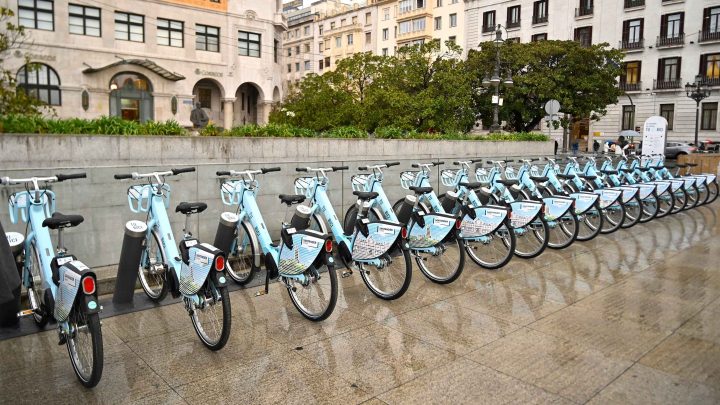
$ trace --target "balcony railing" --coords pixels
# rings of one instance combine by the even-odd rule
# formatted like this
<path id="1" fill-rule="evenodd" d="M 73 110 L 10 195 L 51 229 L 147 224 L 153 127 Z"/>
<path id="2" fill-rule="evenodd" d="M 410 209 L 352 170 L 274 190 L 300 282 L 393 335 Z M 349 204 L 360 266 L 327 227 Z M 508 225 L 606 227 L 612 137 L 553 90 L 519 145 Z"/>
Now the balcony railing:
<path id="1" fill-rule="evenodd" d="M 516 20 L 518 21 L 507 21 L 506 24 L 506 28 L 510 29 L 513 28 L 517 28 L 521 26 L 520 20 Z"/>
<path id="2" fill-rule="evenodd" d="M 679 78 L 674 80 L 654 80 L 653 89 L 657 90 L 680 89 L 683 85 L 682 84 L 682 80 L 683 79 Z"/>
<path id="3" fill-rule="evenodd" d="M 642 82 L 628 83 L 624 82 L 620 82 L 618 86 L 620 89 L 626 92 L 642 91 Z"/>
<path id="4" fill-rule="evenodd" d="M 633 42 L 626 40 L 622 40 L 619 44 L 619 48 L 623 50 L 642 50 L 644 47 L 644 39 L 640 39 L 637 41 L 633 41 Z"/>
<path id="5" fill-rule="evenodd" d="M 720 31 L 713 32 L 709 30 L 703 30 L 699 32 L 699 37 L 698 42 L 720 41 Z"/>
<path id="6" fill-rule="evenodd" d="M 680 33 L 679 35 L 674 37 L 658 36 L 656 44 L 657 47 L 678 46 L 682 46 L 684 43 L 684 37 L 685 37 L 684 33 Z"/>
<path id="7" fill-rule="evenodd" d="M 624 0 L 624 7 L 625 9 L 629 8 L 640 7 L 645 5 L 645 0 Z"/>
<path id="8" fill-rule="evenodd" d="M 704 77 L 702 80 L 704 84 L 705 84 L 709 86 L 720 86 L 720 78 L 712 78 Z"/>
<path id="9" fill-rule="evenodd" d="M 593 7 L 591 6 L 589 7 L 584 7 L 576 8 L 575 11 L 575 17 L 578 17 L 589 16 L 593 15 Z"/>
<path id="10" fill-rule="evenodd" d="M 532 20 L 532 24 L 536 24 L 547 23 L 548 21 L 548 15 L 533 15 Z"/>
<path id="11" fill-rule="evenodd" d="M 494 32 L 496 29 L 497 28 L 493 25 L 489 25 L 491 26 L 483 26 L 482 28 L 482 32 L 485 33 Z"/>

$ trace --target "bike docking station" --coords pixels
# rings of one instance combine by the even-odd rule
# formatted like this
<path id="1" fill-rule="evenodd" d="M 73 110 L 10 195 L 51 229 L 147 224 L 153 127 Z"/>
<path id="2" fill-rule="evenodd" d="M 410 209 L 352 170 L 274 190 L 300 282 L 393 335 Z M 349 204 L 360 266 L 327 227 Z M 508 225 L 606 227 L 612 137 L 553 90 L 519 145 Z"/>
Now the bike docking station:
<path id="1" fill-rule="evenodd" d="M 147 231 L 147 226 L 144 222 L 137 220 L 131 220 L 126 223 L 124 236 L 121 251 L 112 302 L 118 309 L 123 308 L 132 308 L 134 305 L 133 301 L 137 279 L 138 279 L 137 272 L 141 262 L 141 257 L 144 250 Z"/>

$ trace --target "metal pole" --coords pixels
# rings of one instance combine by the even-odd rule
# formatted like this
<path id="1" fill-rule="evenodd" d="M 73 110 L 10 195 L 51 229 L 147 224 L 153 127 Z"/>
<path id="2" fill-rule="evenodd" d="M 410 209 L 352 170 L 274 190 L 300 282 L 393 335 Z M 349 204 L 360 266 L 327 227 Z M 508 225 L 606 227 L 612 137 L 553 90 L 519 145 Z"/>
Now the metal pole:
<path id="1" fill-rule="evenodd" d="M 694 142 L 695 140 L 695 148 L 699 148 L 698 138 L 699 120 L 699 105 L 700 101 L 696 99 L 696 106 L 695 135 Z"/>
<path id="2" fill-rule="evenodd" d="M 491 128 L 491 132 L 498 132 L 500 128 L 499 121 L 499 90 L 500 82 L 495 87 L 495 94 L 496 102 L 494 106 L 493 113 L 493 123 Z M 500 62 L 500 58 L 499 45 L 496 41 L 496 63 L 494 73 L 496 77 L 500 77 L 499 72 Z"/>

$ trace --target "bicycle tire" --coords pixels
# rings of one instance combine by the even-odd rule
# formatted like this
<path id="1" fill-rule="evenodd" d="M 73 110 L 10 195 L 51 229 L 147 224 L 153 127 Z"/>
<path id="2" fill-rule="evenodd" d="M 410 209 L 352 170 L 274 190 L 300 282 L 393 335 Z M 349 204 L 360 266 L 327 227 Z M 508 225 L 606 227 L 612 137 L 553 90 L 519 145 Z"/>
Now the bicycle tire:
<path id="1" fill-rule="evenodd" d="M 625 211 L 625 216 L 621 225 L 621 228 L 626 229 L 630 228 L 639 223 L 643 210 L 642 199 L 641 201 L 637 193 L 633 198 L 633 199 L 623 204 Z M 632 208 L 631 209 L 631 213 L 628 213 L 628 207 Z M 636 214 L 633 216 L 632 211 Z"/>
<path id="2" fill-rule="evenodd" d="M 709 185 L 705 184 L 697 188 L 698 192 L 698 202 L 696 206 L 706 205 L 709 197 L 709 193 L 708 186 Z"/>
<path id="3" fill-rule="evenodd" d="M 218 304 L 215 296 L 209 288 L 215 288 L 219 296 L 222 307 L 222 313 L 223 317 L 221 325 L 221 330 L 216 339 L 211 338 L 205 331 L 205 328 L 199 318 L 198 311 L 203 312 L 208 308 L 195 308 L 190 315 L 191 321 L 197 334 L 204 346 L 213 351 L 221 350 L 226 344 L 230 335 L 232 318 L 230 298 L 227 290 L 227 286 L 219 287 L 215 287 L 209 279 L 198 293 L 203 298 L 211 298 L 206 296 L 209 292 L 212 296 L 213 303 L 209 305 L 213 307 Z"/>
<path id="4" fill-rule="evenodd" d="M 245 222 L 242 222 L 239 228 L 234 251 L 229 253 L 226 262 L 226 273 L 234 282 L 242 286 L 248 284 L 254 277 L 257 270 L 254 262 L 255 258 L 255 253 L 261 248 L 254 243 L 252 238 L 249 237 L 250 233 Z M 240 245 L 244 243 L 245 235 L 248 235 L 249 256 L 244 253 L 242 257 L 238 257 L 238 250 Z"/>
<path id="5" fill-rule="evenodd" d="M 388 292 L 384 291 L 371 280 L 369 278 L 372 271 L 384 271 L 385 268 L 366 269 L 366 263 L 356 262 L 363 281 L 371 292 L 378 297 L 385 300 L 394 300 L 402 296 L 407 290 L 410 284 L 412 276 L 412 261 L 408 250 L 403 249 L 401 245 L 402 241 L 398 240 L 390 251 L 383 256 L 384 261 L 392 262 L 391 254 L 397 257 L 402 257 L 404 265 L 404 280 L 397 290 Z"/>
<path id="6" fill-rule="evenodd" d="M 515 234 L 515 244 L 514 255 L 524 259 L 528 259 L 536 257 L 542 253 L 547 247 L 549 230 L 548 226 L 541 213 L 536 220 L 531 222 L 523 227 L 517 228 L 512 228 L 512 230 Z M 536 249 L 525 252 L 521 251 L 519 246 L 520 242 L 526 239 L 519 239 L 524 237 L 531 233 L 536 239 L 540 240 L 540 244 Z M 494 194 L 490 197 L 495 204 L 499 204 L 499 201 Z M 542 232 L 542 236 L 538 235 Z"/>
<path id="7" fill-rule="evenodd" d="M 79 308 L 75 307 L 72 311 L 69 320 L 72 326 L 74 320 L 75 335 L 67 338 L 66 346 L 70 357 L 72 366 L 76 376 L 83 386 L 90 388 L 95 387 L 101 379 L 104 365 L 103 342 L 99 314 L 84 314 Z M 78 345 L 76 341 L 80 333 L 87 333 L 90 338 L 92 361 L 90 373 L 86 373 L 79 369 L 80 354 L 77 349 Z M 80 319 L 84 320 L 84 324 L 78 325 L 77 320 Z M 78 330 L 78 326 L 86 327 L 81 331 Z"/>
<path id="8" fill-rule="evenodd" d="M 441 265 L 427 265 L 425 261 L 437 258 L 444 258 L 448 257 L 447 250 L 445 250 L 439 255 L 434 255 L 428 252 L 426 260 L 421 256 L 424 252 L 415 251 L 415 260 L 421 272 L 431 281 L 440 284 L 448 284 L 456 280 L 463 273 L 465 262 L 465 248 L 463 242 L 455 236 L 451 236 L 442 242 L 433 247 L 437 249 L 445 249 L 448 245 L 453 248 L 457 248 L 458 261 L 449 265 L 454 269 L 445 276 L 436 275 L 433 271 Z M 454 228 L 451 233 L 455 234 Z"/>
<path id="9" fill-rule="evenodd" d="M 673 214 L 677 213 L 683 210 L 687 204 L 687 193 L 684 187 L 680 187 L 677 191 L 674 192 L 674 203 L 673 208 L 671 212 Z"/>
<path id="10" fill-rule="evenodd" d="M 686 190 L 687 194 L 687 199 L 686 204 L 684 208 L 684 210 L 688 210 L 694 208 L 698 205 L 698 197 L 699 195 L 697 187 L 695 184 L 693 184 L 690 191 Z"/>
<path id="11" fill-rule="evenodd" d="M 338 294 L 338 285 L 337 274 L 334 266 L 324 266 L 322 267 L 327 267 L 327 275 L 329 276 L 330 284 L 330 297 L 326 307 L 317 313 L 313 313 L 308 310 L 306 305 L 302 304 L 297 293 L 297 287 L 291 284 L 291 280 L 283 278 L 284 282 L 287 287 L 288 293 L 293 304 L 300 313 L 307 319 L 313 321 L 321 321 L 329 317 L 332 313 L 336 305 Z M 324 273 L 317 269 L 313 266 L 305 272 L 308 273 L 315 271 L 319 274 Z M 308 287 L 301 284 L 302 289 Z"/>
<path id="12" fill-rule="evenodd" d="M 617 202 L 607 207 L 603 208 L 602 211 L 604 217 L 603 221 L 603 227 L 601 231 L 602 234 L 608 234 L 614 232 L 620 228 L 625 217 L 625 210 L 624 205 L 619 202 Z"/>
<path id="13" fill-rule="evenodd" d="M 714 181 L 707 185 L 708 189 L 708 199 L 707 204 L 713 203 L 717 198 L 720 191 L 720 187 L 718 185 L 717 180 L 714 180 Z"/>
<path id="14" fill-rule="evenodd" d="M 642 214 L 639 223 L 646 223 L 657 217 L 659 209 L 659 199 L 654 192 L 642 200 Z"/>
<path id="15" fill-rule="evenodd" d="M 154 302 L 160 302 L 165 298 L 168 292 L 167 276 L 164 272 L 160 277 L 156 277 L 154 280 L 161 284 L 160 289 L 157 293 L 151 288 L 143 272 L 143 264 L 141 261 L 138 271 L 138 275 L 142 288 L 150 300 Z M 154 241 L 160 254 L 160 263 L 167 264 L 167 258 L 160 242 L 160 238 L 156 230 L 152 230 L 151 234 Z M 149 237 L 146 241 L 146 245 L 144 253 L 146 260 L 149 260 L 150 254 L 149 249 L 150 251 L 152 245 Z"/>
<path id="16" fill-rule="evenodd" d="M 51 319 L 52 315 L 48 313 L 44 303 L 43 302 L 44 298 L 41 293 L 42 281 L 42 273 L 40 257 L 36 245 L 36 241 L 31 242 L 32 257 L 33 263 L 37 266 L 33 271 L 33 264 L 31 264 L 30 269 L 32 284 L 28 290 L 28 294 L 32 293 L 35 297 L 38 308 L 38 310 L 33 313 L 33 319 L 38 328 L 43 329 Z M 40 287 L 36 286 L 36 277 L 40 282 Z"/>
<path id="17" fill-rule="evenodd" d="M 659 196 L 658 197 L 658 212 L 655 218 L 662 218 L 670 214 L 672 210 L 675 203 L 675 194 L 669 190 Z"/>
<path id="18" fill-rule="evenodd" d="M 578 216 L 579 225 L 576 240 L 581 241 L 588 241 L 593 239 L 599 235 L 603 227 L 604 221 L 604 216 L 600 207 L 599 201 L 597 201 L 587 210 Z M 585 232 L 586 229 L 590 231 Z"/>
<path id="19" fill-rule="evenodd" d="M 466 252 L 473 262 L 484 269 L 493 270 L 503 267 L 510 261 L 515 254 L 516 240 L 515 232 L 503 223 L 494 233 L 488 235 L 489 239 L 486 243 L 481 241 L 475 242 L 467 241 L 465 245 Z M 496 240 L 504 246 L 503 253 L 499 255 L 496 259 L 488 259 L 484 257 L 485 253 L 489 251 L 488 246 Z M 481 254 L 477 254 L 478 250 Z"/>

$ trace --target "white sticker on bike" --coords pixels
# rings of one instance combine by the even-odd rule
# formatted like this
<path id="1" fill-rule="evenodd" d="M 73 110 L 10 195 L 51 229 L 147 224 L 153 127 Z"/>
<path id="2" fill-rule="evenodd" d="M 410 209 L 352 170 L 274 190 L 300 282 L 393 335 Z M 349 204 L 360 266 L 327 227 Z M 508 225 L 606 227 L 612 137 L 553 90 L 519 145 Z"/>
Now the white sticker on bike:
<path id="1" fill-rule="evenodd" d="M 212 261 L 213 257 L 213 256 L 203 251 L 197 249 L 194 261 L 196 265 L 197 264 L 203 266 L 207 265 Z"/>
<path id="2" fill-rule="evenodd" d="M 452 221 L 450 219 L 444 218 L 440 218 L 436 217 L 434 221 L 434 223 L 435 225 L 443 227 L 451 225 Z"/>
<path id="3" fill-rule="evenodd" d="M 308 238 L 303 238 L 301 245 L 302 247 L 310 249 L 315 249 L 319 246 L 320 242 L 316 239 Z"/>
<path id="4" fill-rule="evenodd" d="M 377 231 L 378 229 L 378 233 L 385 235 L 391 235 L 395 233 L 395 228 L 391 227 L 382 226 L 378 226 Z"/>
<path id="5" fill-rule="evenodd" d="M 80 278 L 80 276 L 72 271 L 65 271 L 63 274 L 63 283 L 67 286 L 72 288 L 76 288 L 79 284 Z"/>
<path id="6" fill-rule="evenodd" d="M 61 266 L 72 261 L 73 261 L 73 257 L 65 257 L 61 258 L 58 258 L 57 261 L 58 266 Z"/>

